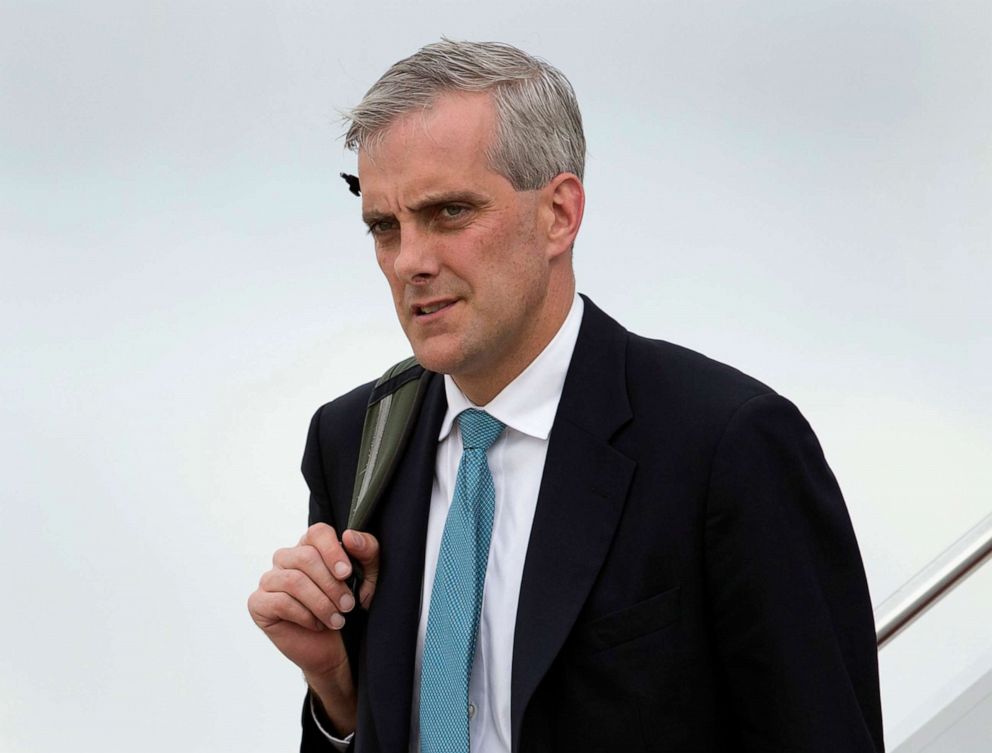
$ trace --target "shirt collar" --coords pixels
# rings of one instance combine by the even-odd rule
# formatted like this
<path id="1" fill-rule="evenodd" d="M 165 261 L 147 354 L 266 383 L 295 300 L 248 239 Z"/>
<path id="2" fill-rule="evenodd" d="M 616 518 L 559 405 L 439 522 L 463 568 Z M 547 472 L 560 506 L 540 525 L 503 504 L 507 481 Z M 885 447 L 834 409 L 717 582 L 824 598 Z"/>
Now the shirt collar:
<path id="1" fill-rule="evenodd" d="M 463 394 L 450 375 L 443 375 L 448 408 L 438 436 L 439 442 L 444 440 L 450 432 L 455 418 L 464 410 L 470 408 L 481 408 L 512 429 L 542 440 L 548 440 L 563 389 L 566 375 L 579 333 L 584 305 L 582 299 L 576 294 L 568 314 L 559 330 L 541 353 L 523 371 L 486 405 L 477 407 Z"/>

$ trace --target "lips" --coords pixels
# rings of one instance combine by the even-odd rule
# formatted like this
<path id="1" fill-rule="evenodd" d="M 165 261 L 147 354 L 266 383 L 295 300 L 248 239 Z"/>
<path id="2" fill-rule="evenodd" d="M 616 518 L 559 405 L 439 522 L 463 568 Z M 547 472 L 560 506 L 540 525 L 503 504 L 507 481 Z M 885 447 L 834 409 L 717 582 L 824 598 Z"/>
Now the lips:
<path id="1" fill-rule="evenodd" d="M 453 305 L 457 301 L 454 299 L 438 299 L 440 300 L 429 301 L 413 305 L 412 310 L 413 314 L 418 317 L 423 317 L 432 315 Z"/>

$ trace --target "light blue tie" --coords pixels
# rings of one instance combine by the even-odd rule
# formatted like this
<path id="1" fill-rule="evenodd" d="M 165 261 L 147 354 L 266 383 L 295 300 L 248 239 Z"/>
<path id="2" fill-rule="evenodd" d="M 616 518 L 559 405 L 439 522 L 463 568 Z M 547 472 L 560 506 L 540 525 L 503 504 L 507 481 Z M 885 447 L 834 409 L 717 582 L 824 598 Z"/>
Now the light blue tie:
<path id="1" fill-rule="evenodd" d="M 495 508 L 495 492 L 485 453 L 504 429 L 504 424 L 483 411 L 468 408 L 458 416 L 464 448 L 457 473 L 454 496 L 446 518 L 430 602 L 422 665 L 420 695 L 420 753 L 470 753 L 468 688 L 475 649 Z"/>

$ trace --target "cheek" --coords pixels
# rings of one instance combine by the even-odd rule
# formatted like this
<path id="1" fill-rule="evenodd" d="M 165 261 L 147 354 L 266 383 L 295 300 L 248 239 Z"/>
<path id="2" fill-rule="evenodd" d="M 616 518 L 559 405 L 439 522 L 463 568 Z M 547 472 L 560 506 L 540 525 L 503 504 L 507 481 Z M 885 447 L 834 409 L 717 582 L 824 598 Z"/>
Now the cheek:
<path id="1" fill-rule="evenodd" d="M 377 247 L 375 252 L 377 264 L 384 275 L 388 278 L 393 265 L 392 264 L 389 255 Z"/>
<path id="2" fill-rule="evenodd" d="M 398 283 L 398 279 L 395 273 L 394 263 L 394 259 L 392 255 L 377 250 L 376 257 L 377 263 L 383 275 L 386 279 L 391 289 L 395 291 Z"/>
<path id="3" fill-rule="evenodd" d="M 549 270 L 545 259 L 530 237 L 520 233 L 507 235 L 500 254 L 494 258 L 491 265 L 490 276 L 493 285 L 499 285 L 501 298 L 516 301 L 517 305 L 531 302 L 536 291 L 542 290 L 546 287 Z"/>

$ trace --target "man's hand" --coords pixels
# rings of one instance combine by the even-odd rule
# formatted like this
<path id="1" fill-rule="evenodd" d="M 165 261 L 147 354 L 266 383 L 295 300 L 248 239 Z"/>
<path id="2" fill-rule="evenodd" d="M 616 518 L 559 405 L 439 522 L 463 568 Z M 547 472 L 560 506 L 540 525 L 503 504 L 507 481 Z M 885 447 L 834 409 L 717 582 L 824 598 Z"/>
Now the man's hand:
<path id="1" fill-rule="evenodd" d="M 345 623 L 345 615 L 355 608 L 355 598 L 346 582 L 352 575 L 350 556 L 363 567 L 363 579 L 359 596 L 362 606 L 367 609 L 372 602 L 379 569 L 379 544 L 374 536 L 352 530 L 345 531 L 341 542 L 332 527 L 319 522 L 309 528 L 295 547 L 276 550 L 273 559 L 273 568 L 262 575 L 258 589 L 248 598 L 248 608 L 253 619 L 282 653 L 301 668 L 312 690 L 318 695 L 328 717 L 339 732 L 345 735 L 354 730 L 357 699 L 346 652 L 339 632 Z"/>

